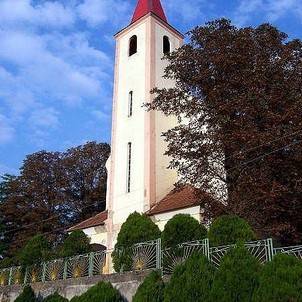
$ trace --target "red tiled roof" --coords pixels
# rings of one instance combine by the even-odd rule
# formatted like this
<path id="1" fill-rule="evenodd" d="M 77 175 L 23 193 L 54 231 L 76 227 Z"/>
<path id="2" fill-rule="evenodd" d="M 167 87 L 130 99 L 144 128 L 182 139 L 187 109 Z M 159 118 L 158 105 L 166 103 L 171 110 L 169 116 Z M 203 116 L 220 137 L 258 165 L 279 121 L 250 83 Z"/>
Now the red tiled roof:
<path id="1" fill-rule="evenodd" d="M 150 209 L 146 214 L 151 215 L 163 213 L 177 210 L 191 207 L 200 205 L 203 198 L 200 194 L 200 190 L 197 189 L 190 186 L 186 186 L 181 189 L 175 189 L 173 190 L 159 202 Z M 203 193 L 205 196 L 207 194 Z"/>
<path id="2" fill-rule="evenodd" d="M 95 216 L 88 219 L 72 227 L 67 230 L 69 232 L 76 230 L 80 230 L 101 225 L 103 225 L 108 217 L 108 212 L 106 211 L 100 213 Z"/>
<path id="3" fill-rule="evenodd" d="M 139 0 L 132 19 L 131 23 L 133 23 L 140 19 L 142 17 L 146 15 L 151 12 L 158 16 L 158 17 L 167 23 L 167 19 L 161 4 L 160 0 Z"/>

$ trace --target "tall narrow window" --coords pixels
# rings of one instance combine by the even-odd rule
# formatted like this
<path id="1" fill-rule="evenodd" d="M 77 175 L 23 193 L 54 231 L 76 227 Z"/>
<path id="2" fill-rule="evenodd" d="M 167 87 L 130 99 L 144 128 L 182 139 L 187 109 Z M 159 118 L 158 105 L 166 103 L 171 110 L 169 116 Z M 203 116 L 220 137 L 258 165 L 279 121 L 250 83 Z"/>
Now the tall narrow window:
<path id="1" fill-rule="evenodd" d="M 127 193 L 130 193 L 131 191 L 131 169 L 132 153 L 132 143 L 130 142 L 128 143 L 127 154 L 127 185 L 126 189 Z"/>
<path id="2" fill-rule="evenodd" d="M 131 117 L 132 116 L 133 108 L 133 91 L 130 91 L 129 93 L 128 108 L 128 117 Z"/>
<path id="3" fill-rule="evenodd" d="M 137 53 L 137 36 L 135 35 L 131 37 L 129 43 L 129 56 L 131 56 L 136 53 Z"/>
<path id="4" fill-rule="evenodd" d="M 169 37 L 165 36 L 163 38 L 163 53 L 166 54 L 170 53 L 171 49 Z"/>

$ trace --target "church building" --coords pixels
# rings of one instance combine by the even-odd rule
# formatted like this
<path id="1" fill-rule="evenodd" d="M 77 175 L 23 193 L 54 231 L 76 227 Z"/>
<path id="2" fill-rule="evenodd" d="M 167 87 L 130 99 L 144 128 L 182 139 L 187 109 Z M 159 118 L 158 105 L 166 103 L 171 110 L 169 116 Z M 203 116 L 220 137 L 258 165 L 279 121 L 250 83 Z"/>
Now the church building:
<path id="1" fill-rule="evenodd" d="M 161 134 L 177 125 L 176 118 L 164 116 L 161 112 L 152 111 L 148 113 L 142 104 L 152 101 L 151 90 L 156 87 L 161 88 L 173 87 L 173 81 L 163 78 L 164 71 L 167 61 L 163 59 L 164 55 L 182 46 L 184 36 L 168 23 L 165 13 L 159 0 L 139 0 L 130 24 L 115 35 L 116 43 L 114 89 L 113 103 L 111 155 L 107 163 L 108 176 L 107 189 L 106 211 L 99 214 L 69 229 L 68 231 L 82 229 L 91 239 L 91 243 L 103 244 L 108 250 L 113 249 L 121 226 L 132 212 L 146 213 L 162 230 L 168 220 L 178 213 L 187 213 L 201 222 L 202 216 L 202 210 L 199 199 L 194 188 L 188 186 L 177 192 L 174 187 L 178 177 L 176 171 L 167 168 L 169 164 L 169 158 L 164 154 L 167 146 Z"/>

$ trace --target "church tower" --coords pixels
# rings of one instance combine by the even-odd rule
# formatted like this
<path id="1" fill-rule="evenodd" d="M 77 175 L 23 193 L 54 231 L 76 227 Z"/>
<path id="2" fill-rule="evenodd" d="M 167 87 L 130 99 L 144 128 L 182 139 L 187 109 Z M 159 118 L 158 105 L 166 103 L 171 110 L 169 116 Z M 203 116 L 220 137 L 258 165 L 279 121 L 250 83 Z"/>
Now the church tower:
<path id="1" fill-rule="evenodd" d="M 161 4 L 160 0 L 139 0 L 130 24 L 115 35 L 116 44 L 114 92 L 113 103 L 111 156 L 108 162 L 107 205 L 108 218 L 106 222 L 107 230 L 107 248 L 113 248 L 120 228 L 130 214 L 136 211 L 142 213 L 146 212 L 173 189 L 173 185 L 177 180 L 176 172 L 167 168 L 170 159 L 165 155 L 166 145 L 161 135 L 165 131 L 176 125 L 176 119 L 168 118 L 157 112 L 148 112 L 142 107 L 144 103 L 152 102 L 152 96 L 150 92 L 154 87 L 167 88 L 174 86 L 172 80 L 163 79 L 164 70 L 167 63 L 163 58 L 164 54 L 179 48 L 183 42 L 183 36 L 169 24 Z"/>

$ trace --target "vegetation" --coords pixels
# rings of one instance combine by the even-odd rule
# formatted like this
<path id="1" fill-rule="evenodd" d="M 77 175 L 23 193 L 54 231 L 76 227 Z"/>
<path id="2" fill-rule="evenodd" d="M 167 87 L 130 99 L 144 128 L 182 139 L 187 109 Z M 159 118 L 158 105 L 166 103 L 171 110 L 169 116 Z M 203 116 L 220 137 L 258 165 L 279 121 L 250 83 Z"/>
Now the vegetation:
<path id="1" fill-rule="evenodd" d="M 225 203 L 209 200 L 205 202 L 205 218 L 212 219 L 226 213 L 239 215 L 251 223 L 254 230 L 262 237 L 274 237 L 285 244 L 299 242 L 302 235 L 302 200 L 301 196 L 302 176 L 302 144 L 296 143 L 302 139 L 301 126 L 301 112 L 296 109 L 302 106 L 301 90 L 302 84 L 302 44 L 301 40 L 290 40 L 287 35 L 269 24 L 264 24 L 257 27 L 237 28 L 228 20 L 220 19 L 195 28 L 189 32 L 189 42 L 167 56 L 169 63 L 164 77 L 175 80 L 175 88 L 154 89 L 154 102 L 146 105 L 149 110 L 158 110 L 167 115 L 177 116 L 182 123 L 164 133 L 168 146 L 167 154 L 172 158 L 170 167 L 177 169 L 181 178 L 179 184 L 196 183 L 206 192 L 220 191 L 220 196 L 228 197 Z M 229 194 L 222 194 L 226 187 Z"/>
<path id="2" fill-rule="evenodd" d="M 36 298 L 34 293 L 31 287 L 30 286 L 26 286 L 23 290 L 23 292 L 16 298 L 15 302 L 37 302 L 37 298 Z"/>
<path id="3" fill-rule="evenodd" d="M 224 215 L 217 218 L 211 225 L 208 233 L 208 237 L 211 245 L 214 246 L 224 245 L 238 243 L 236 242 L 240 241 L 246 242 L 255 239 L 255 235 L 252 229 L 248 223 L 243 219 L 237 216 L 233 215 Z"/>
<path id="4" fill-rule="evenodd" d="M 273 261 L 265 264 L 264 268 L 260 276 L 260 285 L 259 289 L 255 293 L 253 301 L 256 302 L 272 302 L 270 301 L 279 302 L 302 302 L 302 263 L 300 259 L 296 259 L 294 256 L 282 255 L 281 254 L 274 257 Z"/>
<path id="5" fill-rule="evenodd" d="M 165 227 L 161 237 L 162 239 L 162 243 L 164 247 L 174 247 L 181 243 L 187 242 L 195 240 L 200 240 L 205 238 L 207 234 L 206 228 L 202 225 L 194 218 L 187 214 L 178 214 L 168 221 Z"/>
<path id="6" fill-rule="evenodd" d="M 166 286 L 164 297 L 164 302 L 180 302 L 184 301 L 189 302 L 205 302 L 210 301 L 209 298 L 210 291 L 213 280 L 214 274 L 214 268 L 205 257 L 206 256 L 196 254 L 191 257 L 183 264 L 179 265 L 172 274 L 170 282 Z"/>
<path id="7" fill-rule="evenodd" d="M 146 215 L 135 212 L 135 213 L 130 214 L 126 221 L 122 226 L 117 239 L 117 243 L 115 247 L 115 250 L 112 255 L 114 266 L 114 268 L 117 272 L 130 270 L 132 267 L 132 260 L 130 254 L 131 253 L 129 249 L 136 243 L 144 242 L 157 239 L 160 237 L 160 231 L 157 225 Z"/>
<path id="8" fill-rule="evenodd" d="M 161 273 L 157 271 L 153 271 L 147 276 L 143 282 L 139 287 L 134 297 L 133 298 L 133 302 L 162 302 L 164 298 L 164 288 L 165 286 L 161 276 Z"/>
<path id="9" fill-rule="evenodd" d="M 14 256 L 18 250 L 24 246 L 25 242 L 35 235 L 40 233 L 49 233 L 48 238 L 50 242 L 60 243 L 65 231 L 69 226 L 92 216 L 101 211 L 105 208 L 106 184 L 107 174 L 105 165 L 110 153 L 110 145 L 103 143 L 90 142 L 84 145 L 70 149 L 65 152 L 50 152 L 42 151 L 27 156 L 20 170 L 20 176 L 14 177 L 6 177 L 0 180 L 0 226 L 3 221 L 6 232 L 5 242 L 10 244 L 5 248 L 6 256 Z M 1 194 L 1 186 L 5 192 Z M 32 227 L 23 227 L 30 224 Z"/>
<path id="10" fill-rule="evenodd" d="M 18 256 L 21 265 L 28 266 L 35 264 L 41 263 L 43 261 L 48 259 L 50 255 L 50 246 L 48 241 L 41 235 L 37 235 L 32 238 L 31 238 L 20 252 Z"/>
<path id="11" fill-rule="evenodd" d="M 92 251 L 91 249 L 90 240 L 86 234 L 81 230 L 78 230 L 74 231 L 65 239 L 63 244 L 60 250 L 60 256 L 63 257 L 70 257 L 76 255 L 84 254 L 88 253 Z"/>
<path id="12" fill-rule="evenodd" d="M 259 282 L 260 264 L 257 259 L 248 252 L 244 247 L 239 245 L 239 246 L 231 250 L 222 260 L 219 268 L 216 272 L 211 292 L 211 301 L 228 302 L 240 301 L 241 302 L 250 302 L 253 296 L 254 292 L 258 288 Z"/>
<path id="13" fill-rule="evenodd" d="M 109 283 L 103 282 L 101 282 L 96 285 L 92 287 L 85 293 L 78 297 L 73 298 L 70 302 L 119 302 L 123 302 L 123 299 L 117 289 L 113 288 L 113 286 Z"/>
<path id="14" fill-rule="evenodd" d="M 68 302 L 68 299 L 65 298 L 61 296 L 57 293 L 55 293 L 47 297 L 42 301 L 44 302 Z"/>

